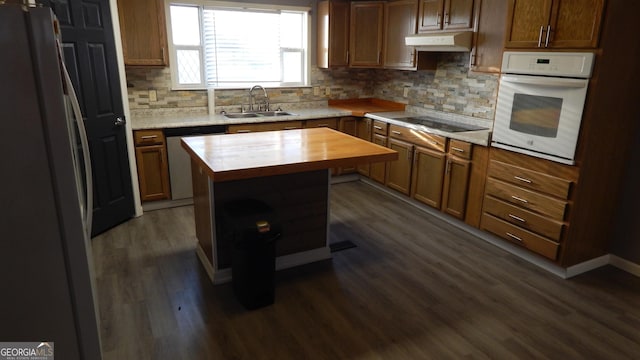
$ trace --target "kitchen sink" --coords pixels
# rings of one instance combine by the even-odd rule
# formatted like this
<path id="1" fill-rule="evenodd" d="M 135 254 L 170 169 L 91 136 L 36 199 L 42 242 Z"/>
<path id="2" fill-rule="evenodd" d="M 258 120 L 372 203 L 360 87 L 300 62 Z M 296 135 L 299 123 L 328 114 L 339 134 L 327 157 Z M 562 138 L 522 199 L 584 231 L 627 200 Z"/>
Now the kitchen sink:
<path id="1" fill-rule="evenodd" d="M 295 114 L 284 111 L 261 111 L 263 112 L 258 112 L 256 113 L 262 116 L 280 116 L 297 115 Z"/>
<path id="2" fill-rule="evenodd" d="M 286 116 L 292 116 L 297 114 L 284 111 L 261 111 L 257 112 L 253 112 L 235 113 L 228 113 L 224 114 L 225 117 L 234 119 L 241 118 L 250 118 L 263 117 Z"/>
<path id="3" fill-rule="evenodd" d="M 259 115 L 255 113 L 228 113 L 223 115 L 226 117 L 229 118 L 251 118 L 258 117 Z"/>

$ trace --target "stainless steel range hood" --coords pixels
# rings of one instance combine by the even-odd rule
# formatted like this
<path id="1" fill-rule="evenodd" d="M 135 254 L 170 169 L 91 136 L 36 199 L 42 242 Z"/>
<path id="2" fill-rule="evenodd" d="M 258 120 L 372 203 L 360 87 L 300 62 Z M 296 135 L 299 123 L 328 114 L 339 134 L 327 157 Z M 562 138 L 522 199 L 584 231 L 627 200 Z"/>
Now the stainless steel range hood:
<path id="1" fill-rule="evenodd" d="M 459 32 L 444 32 L 424 33 L 406 36 L 405 41 L 406 45 L 415 47 L 416 51 L 428 51 L 451 52 L 469 52 L 471 48 L 472 36 L 473 31 L 463 31 Z"/>

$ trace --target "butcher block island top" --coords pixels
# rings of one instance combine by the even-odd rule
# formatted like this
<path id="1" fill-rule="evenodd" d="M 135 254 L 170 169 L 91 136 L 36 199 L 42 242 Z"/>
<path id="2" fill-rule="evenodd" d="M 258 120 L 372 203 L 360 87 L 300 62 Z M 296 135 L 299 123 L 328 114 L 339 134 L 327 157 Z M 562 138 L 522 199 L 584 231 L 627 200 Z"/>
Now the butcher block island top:
<path id="1" fill-rule="evenodd" d="M 392 161 L 399 157 L 396 151 L 366 141 L 328 128 L 310 128 L 306 129 L 218 135 L 210 135 L 182 138 L 182 145 L 192 158 L 202 166 L 214 182 L 219 182 L 318 170 L 364 163 Z"/>

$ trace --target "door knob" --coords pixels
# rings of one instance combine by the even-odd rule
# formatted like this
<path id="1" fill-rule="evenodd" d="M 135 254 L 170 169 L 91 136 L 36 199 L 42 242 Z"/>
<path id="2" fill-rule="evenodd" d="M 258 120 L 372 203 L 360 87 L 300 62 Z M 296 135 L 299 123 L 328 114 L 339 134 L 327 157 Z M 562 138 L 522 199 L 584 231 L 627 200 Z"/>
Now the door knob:
<path id="1" fill-rule="evenodd" d="M 123 126 L 126 122 L 124 118 L 122 117 L 117 117 L 114 124 L 116 126 Z"/>

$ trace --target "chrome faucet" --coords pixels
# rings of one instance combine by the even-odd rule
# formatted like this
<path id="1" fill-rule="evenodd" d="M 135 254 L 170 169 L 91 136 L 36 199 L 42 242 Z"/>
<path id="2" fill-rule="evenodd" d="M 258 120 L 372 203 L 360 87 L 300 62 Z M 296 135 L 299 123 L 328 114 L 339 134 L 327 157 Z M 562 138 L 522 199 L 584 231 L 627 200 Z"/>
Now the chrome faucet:
<path id="1" fill-rule="evenodd" d="M 253 92 L 256 89 L 261 89 L 263 90 L 264 98 L 263 102 L 264 104 L 264 108 L 262 108 L 262 105 L 258 105 L 257 111 L 269 111 L 269 98 L 265 88 L 259 85 L 254 85 L 249 91 L 249 110 L 251 111 L 255 111 L 254 108 L 255 98 Z"/>

